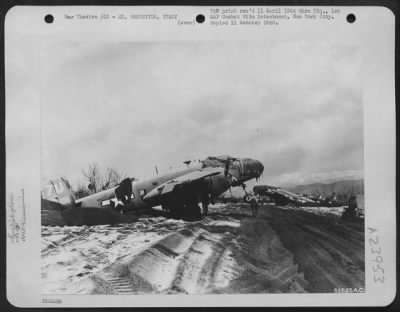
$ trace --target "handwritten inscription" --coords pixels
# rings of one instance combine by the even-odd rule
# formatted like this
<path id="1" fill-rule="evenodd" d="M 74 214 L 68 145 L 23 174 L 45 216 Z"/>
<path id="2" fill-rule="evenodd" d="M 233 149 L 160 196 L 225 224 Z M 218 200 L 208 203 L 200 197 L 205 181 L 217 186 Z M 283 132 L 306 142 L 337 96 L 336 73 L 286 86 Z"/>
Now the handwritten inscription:
<path id="1" fill-rule="evenodd" d="M 15 244 L 27 241 L 26 240 L 26 214 L 24 194 L 24 190 L 22 189 L 19 195 L 16 198 L 13 193 L 10 194 L 7 206 L 8 210 L 8 220 L 7 235 L 11 243 Z"/>
<path id="2" fill-rule="evenodd" d="M 380 242 L 378 233 L 378 229 L 372 228 L 368 228 L 368 232 L 369 236 L 368 241 L 368 247 L 370 251 L 371 260 L 372 264 L 371 267 L 373 271 L 373 279 L 375 283 L 383 284 L 385 280 L 384 260 L 382 250 L 380 246 Z"/>

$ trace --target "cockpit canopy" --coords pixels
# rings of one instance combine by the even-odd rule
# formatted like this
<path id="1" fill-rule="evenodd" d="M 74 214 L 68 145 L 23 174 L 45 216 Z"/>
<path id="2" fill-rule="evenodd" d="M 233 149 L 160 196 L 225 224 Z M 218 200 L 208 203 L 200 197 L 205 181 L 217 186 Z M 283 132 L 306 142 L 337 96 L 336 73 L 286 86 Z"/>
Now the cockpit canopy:
<path id="1" fill-rule="evenodd" d="M 204 167 L 217 167 L 226 166 L 224 165 L 228 162 L 228 158 L 230 163 L 233 161 L 237 160 L 237 158 L 227 155 L 223 155 L 219 156 L 210 156 L 206 158 L 206 159 L 202 161 Z"/>

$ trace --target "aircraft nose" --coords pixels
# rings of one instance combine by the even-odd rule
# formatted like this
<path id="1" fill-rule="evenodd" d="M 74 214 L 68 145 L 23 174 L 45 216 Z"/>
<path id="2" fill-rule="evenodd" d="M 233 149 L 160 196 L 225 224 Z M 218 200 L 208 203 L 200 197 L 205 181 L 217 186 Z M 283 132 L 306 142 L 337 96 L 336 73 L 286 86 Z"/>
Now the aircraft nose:
<path id="1" fill-rule="evenodd" d="M 243 166 L 244 171 L 243 173 L 245 176 L 258 177 L 263 173 L 264 167 L 262 163 L 258 160 L 252 159 L 243 159 Z"/>

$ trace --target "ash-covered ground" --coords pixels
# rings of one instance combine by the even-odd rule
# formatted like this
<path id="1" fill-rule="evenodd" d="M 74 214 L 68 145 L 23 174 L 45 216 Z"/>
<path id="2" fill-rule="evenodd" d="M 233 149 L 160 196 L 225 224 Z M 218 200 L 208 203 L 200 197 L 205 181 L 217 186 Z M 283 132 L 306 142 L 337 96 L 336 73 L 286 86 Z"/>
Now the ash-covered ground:
<path id="1" fill-rule="evenodd" d="M 218 204 L 210 206 L 208 216 L 199 221 L 189 222 L 152 216 L 142 216 L 133 222 L 110 225 L 78 226 L 42 226 L 42 294 L 164 294 L 269 293 L 334 292 L 334 288 L 364 288 L 364 224 L 339 220 L 341 209 L 309 208 L 303 209 L 261 205 L 257 218 L 251 217 L 250 207 L 245 204 Z"/>

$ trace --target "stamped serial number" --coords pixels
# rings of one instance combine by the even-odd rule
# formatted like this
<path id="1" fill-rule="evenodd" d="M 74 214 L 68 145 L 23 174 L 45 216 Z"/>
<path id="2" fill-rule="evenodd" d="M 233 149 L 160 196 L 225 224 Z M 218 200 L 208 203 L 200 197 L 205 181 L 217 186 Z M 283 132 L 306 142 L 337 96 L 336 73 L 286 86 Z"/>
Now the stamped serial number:
<path id="1" fill-rule="evenodd" d="M 334 288 L 334 292 L 337 293 L 363 293 L 365 292 L 364 288 Z"/>
<path id="2" fill-rule="evenodd" d="M 56 298 L 42 298 L 42 303 L 55 303 L 60 304 L 62 303 L 62 299 Z"/>

